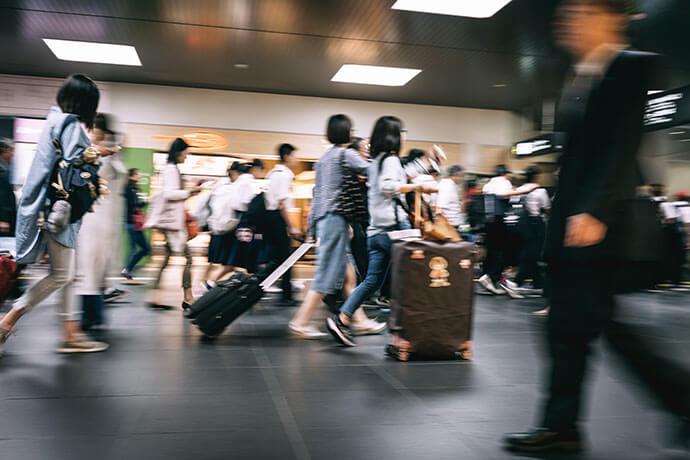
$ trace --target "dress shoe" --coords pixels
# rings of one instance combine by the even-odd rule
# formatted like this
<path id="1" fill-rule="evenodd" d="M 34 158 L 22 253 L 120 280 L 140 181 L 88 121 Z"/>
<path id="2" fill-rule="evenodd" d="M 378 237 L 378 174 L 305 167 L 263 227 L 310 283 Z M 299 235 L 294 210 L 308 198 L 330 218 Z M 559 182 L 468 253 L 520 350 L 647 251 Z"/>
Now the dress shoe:
<path id="1" fill-rule="evenodd" d="M 517 452 L 576 452 L 583 449 L 583 442 L 580 434 L 576 429 L 572 429 L 564 431 L 554 431 L 550 429 L 543 428 L 539 428 L 525 433 L 514 433 L 506 435 L 504 439 L 506 449 Z"/>

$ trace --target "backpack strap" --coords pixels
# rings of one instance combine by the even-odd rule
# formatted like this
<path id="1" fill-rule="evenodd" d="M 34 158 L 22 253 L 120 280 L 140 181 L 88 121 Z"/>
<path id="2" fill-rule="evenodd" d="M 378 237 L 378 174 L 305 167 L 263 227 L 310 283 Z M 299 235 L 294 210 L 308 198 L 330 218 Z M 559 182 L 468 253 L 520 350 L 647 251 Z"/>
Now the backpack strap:
<path id="1" fill-rule="evenodd" d="M 74 120 L 78 120 L 77 116 L 73 114 L 68 114 L 63 123 L 61 127 L 57 136 L 53 138 L 52 142 L 56 152 L 58 156 L 62 159 L 64 155 L 62 143 L 62 138 L 66 129 Z"/>

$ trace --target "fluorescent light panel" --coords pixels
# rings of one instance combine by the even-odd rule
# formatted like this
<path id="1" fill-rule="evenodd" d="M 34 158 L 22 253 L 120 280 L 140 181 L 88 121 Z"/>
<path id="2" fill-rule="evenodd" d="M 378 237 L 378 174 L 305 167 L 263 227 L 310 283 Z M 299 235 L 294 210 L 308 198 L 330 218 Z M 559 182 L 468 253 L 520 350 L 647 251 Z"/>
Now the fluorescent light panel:
<path id="1" fill-rule="evenodd" d="M 344 64 L 330 81 L 338 82 L 362 84 L 388 86 L 404 86 L 422 71 L 419 69 L 362 65 Z"/>
<path id="2" fill-rule="evenodd" d="M 427 13 L 478 18 L 489 18 L 495 14 L 512 0 L 397 0 L 392 9 Z"/>
<path id="3" fill-rule="evenodd" d="M 136 66 L 142 66 L 141 62 L 134 46 L 91 42 L 50 39 L 42 39 L 58 59 L 69 61 Z"/>

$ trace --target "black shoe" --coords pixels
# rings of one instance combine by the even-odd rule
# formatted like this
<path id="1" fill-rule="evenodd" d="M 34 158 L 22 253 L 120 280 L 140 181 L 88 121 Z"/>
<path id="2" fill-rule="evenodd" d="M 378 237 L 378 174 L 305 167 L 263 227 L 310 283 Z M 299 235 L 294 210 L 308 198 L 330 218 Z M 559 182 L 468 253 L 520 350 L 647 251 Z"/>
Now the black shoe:
<path id="1" fill-rule="evenodd" d="M 105 303 L 109 303 L 114 302 L 123 298 L 131 294 L 129 291 L 120 290 L 120 289 L 115 288 L 105 293 L 104 292 L 103 300 Z"/>
<path id="2" fill-rule="evenodd" d="M 188 303 L 184 301 L 182 303 L 182 308 L 185 313 L 187 311 L 191 308 L 191 304 Z"/>
<path id="3" fill-rule="evenodd" d="M 344 324 L 340 319 L 340 315 L 336 313 L 330 316 L 327 320 L 327 329 L 335 339 L 339 343 L 345 346 L 353 347 L 355 345 L 354 337 L 350 327 Z"/>
<path id="4" fill-rule="evenodd" d="M 552 431 L 549 429 L 539 428 L 530 432 L 509 434 L 504 437 L 505 448 L 511 451 L 518 452 L 577 452 L 582 450 L 584 446 L 579 431 L 572 429 L 565 431 Z"/>
<path id="5" fill-rule="evenodd" d="M 172 308 L 171 306 L 158 304 L 149 302 L 147 305 L 150 308 L 156 310 L 171 310 Z"/>

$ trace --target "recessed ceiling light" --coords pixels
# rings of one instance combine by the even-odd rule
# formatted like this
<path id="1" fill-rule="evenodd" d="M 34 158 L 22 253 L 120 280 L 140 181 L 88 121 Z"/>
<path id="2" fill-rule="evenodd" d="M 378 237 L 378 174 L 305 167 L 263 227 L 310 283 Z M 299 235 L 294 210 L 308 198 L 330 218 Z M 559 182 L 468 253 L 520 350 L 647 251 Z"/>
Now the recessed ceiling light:
<path id="1" fill-rule="evenodd" d="M 670 132 L 669 135 L 680 135 L 685 134 L 685 131 L 673 131 L 675 132 Z"/>
<path id="2" fill-rule="evenodd" d="M 508 86 L 508 85 L 504 83 L 501 83 L 497 84 L 493 84 L 492 87 L 497 88 L 504 88 Z"/>
<path id="3" fill-rule="evenodd" d="M 512 0 L 397 0 L 391 9 L 437 14 L 459 16 L 477 18 L 489 18 L 495 14 Z"/>
<path id="4" fill-rule="evenodd" d="M 387 86 L 404 86 L 423 70 L 418 69 L 391 67 L 345 64 L 339 70 L 330 81 L 339 82 Z"/>
<path id="5" fill-rule="evenodd" d="M 240 69 L 246 69 L 250 66 L 248 64 L 244 63 L 238 63 L 234 64 L 234 67 Z"/>
<path id="6" fill-rule="evenodd" d="M 136 66 L 142 65 L 136 50 L 133 46 L 91 42 L 50 39 L 42 39 L 58 59 L 70 61 Z"/>
<path id="7" fill-rule="evenodd" d="M 656 94 L 664 91 L 662 90 L 649 90 L 647 93 L 647 95 L 651 95 Z"/>

